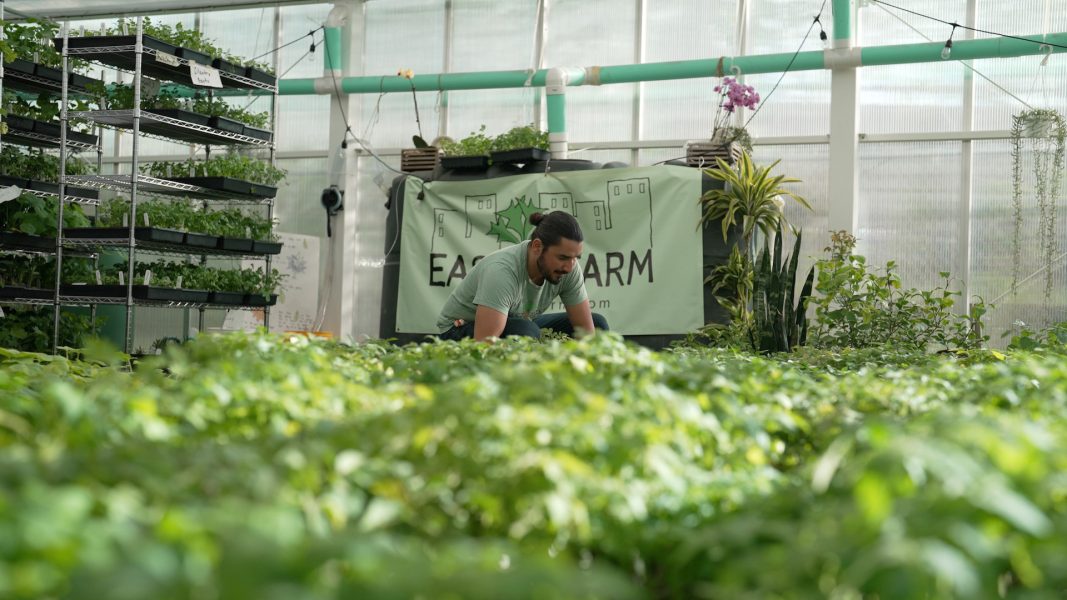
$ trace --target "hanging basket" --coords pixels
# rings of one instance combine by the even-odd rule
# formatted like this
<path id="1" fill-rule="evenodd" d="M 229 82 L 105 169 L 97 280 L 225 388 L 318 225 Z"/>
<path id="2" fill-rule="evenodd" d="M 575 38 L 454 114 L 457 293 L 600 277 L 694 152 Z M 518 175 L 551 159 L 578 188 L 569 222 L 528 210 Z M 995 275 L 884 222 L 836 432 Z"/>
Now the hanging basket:
<path id="1" fill-rule="evenodd" d="M 716 166 L 716 158 L 720 158 L 731 165 L 735 164 L 740 158 L 742 151 L 741 145 L 736 142 L 731 142 L 726 144 L 712 141 L 693 141 L 686 144 L 686 162 L 687 166 L 699 168 L 710 168 Z"/>
<path id="2" fill-rule="evenodd" d="M 439 165 L 441 156 L 441 150 L 433 146 L 425 148 L 413 148 L 403 149 L 401 153 L 401 171 L 407 172 L 428 171 L 432 171 Z"/>

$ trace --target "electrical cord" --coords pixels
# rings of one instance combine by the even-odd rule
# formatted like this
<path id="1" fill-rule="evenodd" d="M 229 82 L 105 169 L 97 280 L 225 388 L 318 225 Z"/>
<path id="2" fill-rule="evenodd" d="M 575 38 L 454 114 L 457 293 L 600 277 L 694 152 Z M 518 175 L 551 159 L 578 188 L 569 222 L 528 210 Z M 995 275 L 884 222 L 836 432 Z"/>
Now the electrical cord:
<path id="1" fill-rule="evenodd" d="M 987 30 L 972 27 L 953 22 L 948 21 L 889 3 L 882 0 L 869 0 L 872 2 L 883 5 L 947 25 L 989 35 L 1029 42 L 1039 45 L 1067 49 L 1067 46 L 1039 40 L 1006 34 L 999 33 Z"/>
<path id="2" fill-rule="evenodd" d="M 776 90 L 794 63 L 816 24 L 820 22 L 821 17 L 826 5 L 826 0 L 824 0 L 817 15 L 812 22 L 800 44 L 787 65 L 771 90 L 763 99 L 761 103 L 745 122 L 743 128 L 747 128 L 749 124 L 767 102 Z"/>

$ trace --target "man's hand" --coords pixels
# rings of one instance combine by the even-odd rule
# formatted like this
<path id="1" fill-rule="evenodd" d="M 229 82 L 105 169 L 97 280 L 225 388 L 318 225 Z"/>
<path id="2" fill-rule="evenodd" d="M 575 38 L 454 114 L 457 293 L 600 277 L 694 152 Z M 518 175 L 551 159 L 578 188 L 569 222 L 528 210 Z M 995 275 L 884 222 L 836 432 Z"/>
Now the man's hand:
<path id="1" fill-rule="evenodd" d="M 575 331 L 575 337 L 583 337 L 586 335 L 594 335 L 595 328 L 588 299 L 580 303 L 565 307 L 569 319 Z"/>

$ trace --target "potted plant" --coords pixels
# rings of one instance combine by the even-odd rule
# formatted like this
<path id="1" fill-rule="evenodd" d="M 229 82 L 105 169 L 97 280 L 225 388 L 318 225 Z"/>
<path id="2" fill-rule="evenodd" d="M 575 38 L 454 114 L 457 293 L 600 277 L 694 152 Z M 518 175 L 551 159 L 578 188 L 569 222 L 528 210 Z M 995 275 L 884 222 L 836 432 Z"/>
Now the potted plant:
<path id="1" fill-rule="evenodd" d="M 1021 260 L 1021 239 L 1023 219 L 1024 172 L 1033 172 L 1033 192 L 1037 200 L 1039 212 L 1038 232 L 1044 273 L 1044 302 L 1048 303 L 1052 295 L 1054 270 L 1052 266 L 1057 254 L 1056 213 L 1056 203 L 1059 195 L 1065 162 L 1065 140 L 1067 136 L 1067 123 L 1062 115 L 1054 109 L 1029 109 L 1013 117 L 1011 136 L 1013 229 L 1012 236 L 1012 269 L 1011 292 L 1016 293 Z"/>
<path id="2" fill-rule="evenodd" d="M 738 161 L 742 152 L 752 153 L 751 137 L 743 126 L 734 126 L 729 124 L 738 108 L 754 109 L 761 98 L 753 87 L 741 83 L 732 77 L 726 77 L 712 89 L 718 94 L 718 107 L 713 123 L 713 128 L 710 140 L 706 142 L 691 142 L 686 146 L 687 165 L 698 167 L 715 164 L 715 159 L 721 157 L 731 164 Z"/>

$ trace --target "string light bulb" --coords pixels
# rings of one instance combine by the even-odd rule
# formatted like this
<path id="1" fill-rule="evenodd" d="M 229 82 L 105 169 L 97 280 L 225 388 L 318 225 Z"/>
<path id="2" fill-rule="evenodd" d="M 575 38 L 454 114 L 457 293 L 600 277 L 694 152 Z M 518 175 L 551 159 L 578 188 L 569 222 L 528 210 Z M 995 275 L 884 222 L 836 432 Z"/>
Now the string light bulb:
<path id="1" fill-rule="evenodd" d="M 829 49 L 828 37 L 825 31 L 822 26 L 819 15 L 814 17 L 814 22 L 819 25 L 820 31 L 819 36 L 822 43 L 824 49 Z"/>
<path id="2" fill-rule="evenodd" d="M 959 25 L 955 21 L 952 25 L 952 29 L 950 35 L 941 51 L 940 56 L 942 60 L 946 60 L 950 58 L 953 44 L 952 38 L 956 29 Z"/>

